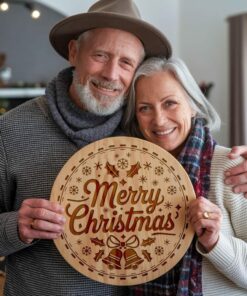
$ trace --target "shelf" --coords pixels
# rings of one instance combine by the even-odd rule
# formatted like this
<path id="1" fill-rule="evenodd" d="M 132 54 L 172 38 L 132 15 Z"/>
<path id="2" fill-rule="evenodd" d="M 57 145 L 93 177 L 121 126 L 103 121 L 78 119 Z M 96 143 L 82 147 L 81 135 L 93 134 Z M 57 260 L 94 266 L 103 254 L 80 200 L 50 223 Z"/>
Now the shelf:
<path id="1" fill-rule="evenodd" d="M 4 88 L 0 89 L 0 99 L 17 99 L 21 98 L 26 99 L 35 97 L 40 96 L 45 94 L 45 88 Z"/>

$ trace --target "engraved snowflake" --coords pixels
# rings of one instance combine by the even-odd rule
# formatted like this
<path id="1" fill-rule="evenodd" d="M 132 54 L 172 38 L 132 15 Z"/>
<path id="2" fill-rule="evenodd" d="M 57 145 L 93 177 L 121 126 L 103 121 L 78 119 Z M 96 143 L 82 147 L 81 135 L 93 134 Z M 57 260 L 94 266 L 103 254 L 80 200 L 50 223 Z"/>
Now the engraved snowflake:
<path id="1" fill-rule="evenodd" d="M 88 166 L 86 166 L 82 168 L 82 173 L 87 176 L 91 174 L 91 168 Z"/>
<path id="2" fill-rule="evenodd" d="M 82 240 L 78 239 L 77 242 L 78 245 L 81 245 L 82 244 Z"/>
<path id="3" fill-rule="evenodd" d="M 144 165 L 144 169 L 147 169 L 148 170 L 152 168 L 151 165 L 150 161 L 149 164 L 147 161 Z"/>
<path id="4" fill-rule="evenodd" d="M 139 178 L 139 180 L 142 184 L 146 183 L 147 179 L 147 177 L 143 175 Z"/>
<path id="5" fill-rule="evenodd" d="M 167 176 L 164 180 L 165 183 L 168 183 L 170 181 L 168 177 Z"/>
<path id="6" fill-rule="evenodd" d="M 96 170 L 101 170 L 102 168 L 102 164 L 100 162 L 96 162 L 98 163 L 95 163 L 94 168 L 95 166 Z"/>
<path id="7" fill-rule="evenodd" d="M 82 178 L 80 177 L 79 176 L 76 180 L 77 183 L 81 183 L 82 182 Z"/>
<path id="8" fill-rule="evenodd" d="M 155 249 L 155 254 L 159 256 L 164 254 L 164 248 L 161 246 L 156 246 Z"/>
<path id="9" fill-rule="evenodd" d="M 162 175 L 163 175 L 164 171 L 163 167 L 159 166 L 158 166 L 156 167 L 155 168 L 155 174 L 159 176 Z"/>
<path id="10" fill-rule="evenodd" d="M 118 168 L 125 169 L 128 167 L 128 160 L 127 160 L 123 158 L 121 159 L 119 159 L 117 163 Z"/>
<path id="11" fill-rule="evenodd" d="M 69 190 L 70 194 L 74 195 L 78 194 L 79 190 L 77 186 L 73 185 L 75 186 L 70 186 Z"/>
<path id="12" fill-rule="evenodd" d="M 155 180 L 152 182 L 153 186 L 157 186 L 158 185 L 158 181 L 156 180 Z"/>
<path id="13" fill-rule="evenodd" d="M 82 254 L 86 255 L 86 256 L 91 254 L 92 251 L 91 248 L 92 247 L 86 246 L 82 248 Z"/>
<path id="14" fill-rule="evenodd" d="M 166 209 L 171 209 L 172 207 L 172 203 L 168 201 L 164 203 L 166 204 L 164 205 Z"/>
<path id="15" fill-rule="evenodd" d="M 171 244 L 169 243 L 171 242 L 167 239 L 163 242 L 167 245 Z"/>
<path id="16" fill-rule="evenodd" d="M 171 195 L 172 195 L 176 194 L 177 190 L 176 187 L 171 185 L 171 187 L 170 185 L 167 189 L 167 193 Z"/>

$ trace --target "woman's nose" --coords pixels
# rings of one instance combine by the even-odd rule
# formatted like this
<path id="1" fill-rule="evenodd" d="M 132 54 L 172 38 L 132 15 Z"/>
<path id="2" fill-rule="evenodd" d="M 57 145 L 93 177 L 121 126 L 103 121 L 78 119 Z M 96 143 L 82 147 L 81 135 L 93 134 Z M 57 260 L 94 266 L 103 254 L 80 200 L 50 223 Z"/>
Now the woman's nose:
<path id="1" fill-rule="evenodd" d="M 163 126 L 167 121 L 167 117 L 165 113 L 166 112 L 161 111 L 163 110 L 158 109 L 158 111 L 157 109 L 154 115 L 154 121 L 157 126 Z"/>

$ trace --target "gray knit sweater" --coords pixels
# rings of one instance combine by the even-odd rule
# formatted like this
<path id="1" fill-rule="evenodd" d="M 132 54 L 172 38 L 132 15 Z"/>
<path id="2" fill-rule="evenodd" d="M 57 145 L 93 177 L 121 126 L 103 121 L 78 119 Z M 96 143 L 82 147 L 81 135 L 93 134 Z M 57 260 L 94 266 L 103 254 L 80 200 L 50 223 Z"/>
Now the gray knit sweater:
<path id="1" fill-rule="evenodd" d="M 70 139 L 54 121 L 47 104 L 47 97 L 41 97 L 23 104 L 0 117 L 0 256 L 7 255 L 7 274 L 5 290 L 5 295 L 10 296 L 66 295 L 85 295 L 89 296 L 104 295 L 127 295 L 124 287 L 118 287 L 102 284 L 85 277 L 70 267 L 60 254 L 51 240 L 40 240 L 31 245 L 23 244 L 18 237 L 17 222 L 17 212 L 24 199 L 34 197 L 48 199 L 50 194 L 53 183 L 58 173 L 68 158 L 78 150 L 78 145 Z M 115 127 L 114 134 L 118 129 L 118 123 L 114 121 Z"/>

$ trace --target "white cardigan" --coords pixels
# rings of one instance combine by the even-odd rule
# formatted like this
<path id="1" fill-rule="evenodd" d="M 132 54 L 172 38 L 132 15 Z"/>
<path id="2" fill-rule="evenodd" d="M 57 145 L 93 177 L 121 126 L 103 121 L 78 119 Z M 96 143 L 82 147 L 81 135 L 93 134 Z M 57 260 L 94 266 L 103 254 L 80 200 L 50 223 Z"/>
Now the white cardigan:
<path id="1" fill-rule="evenodd" d="M 222 211 L 223 217 L 222 226 L 219 240 L 214 248 L 207 254 L 203 253 L 197 244 L 197 250 L 203 255 L 202 274 L 202 278 L 203 296 L 247 296 L 247 199 L 241 194 L 233 194 L 231 186 L 224 185 L 224 171 L 229 168 L 241 162 L 241 158 L 234 160 L 230 160 L 227 156 L 229 149 L 221 146 L 216 146 L 211 165 L 209 200 L 218 205 Z"/>

